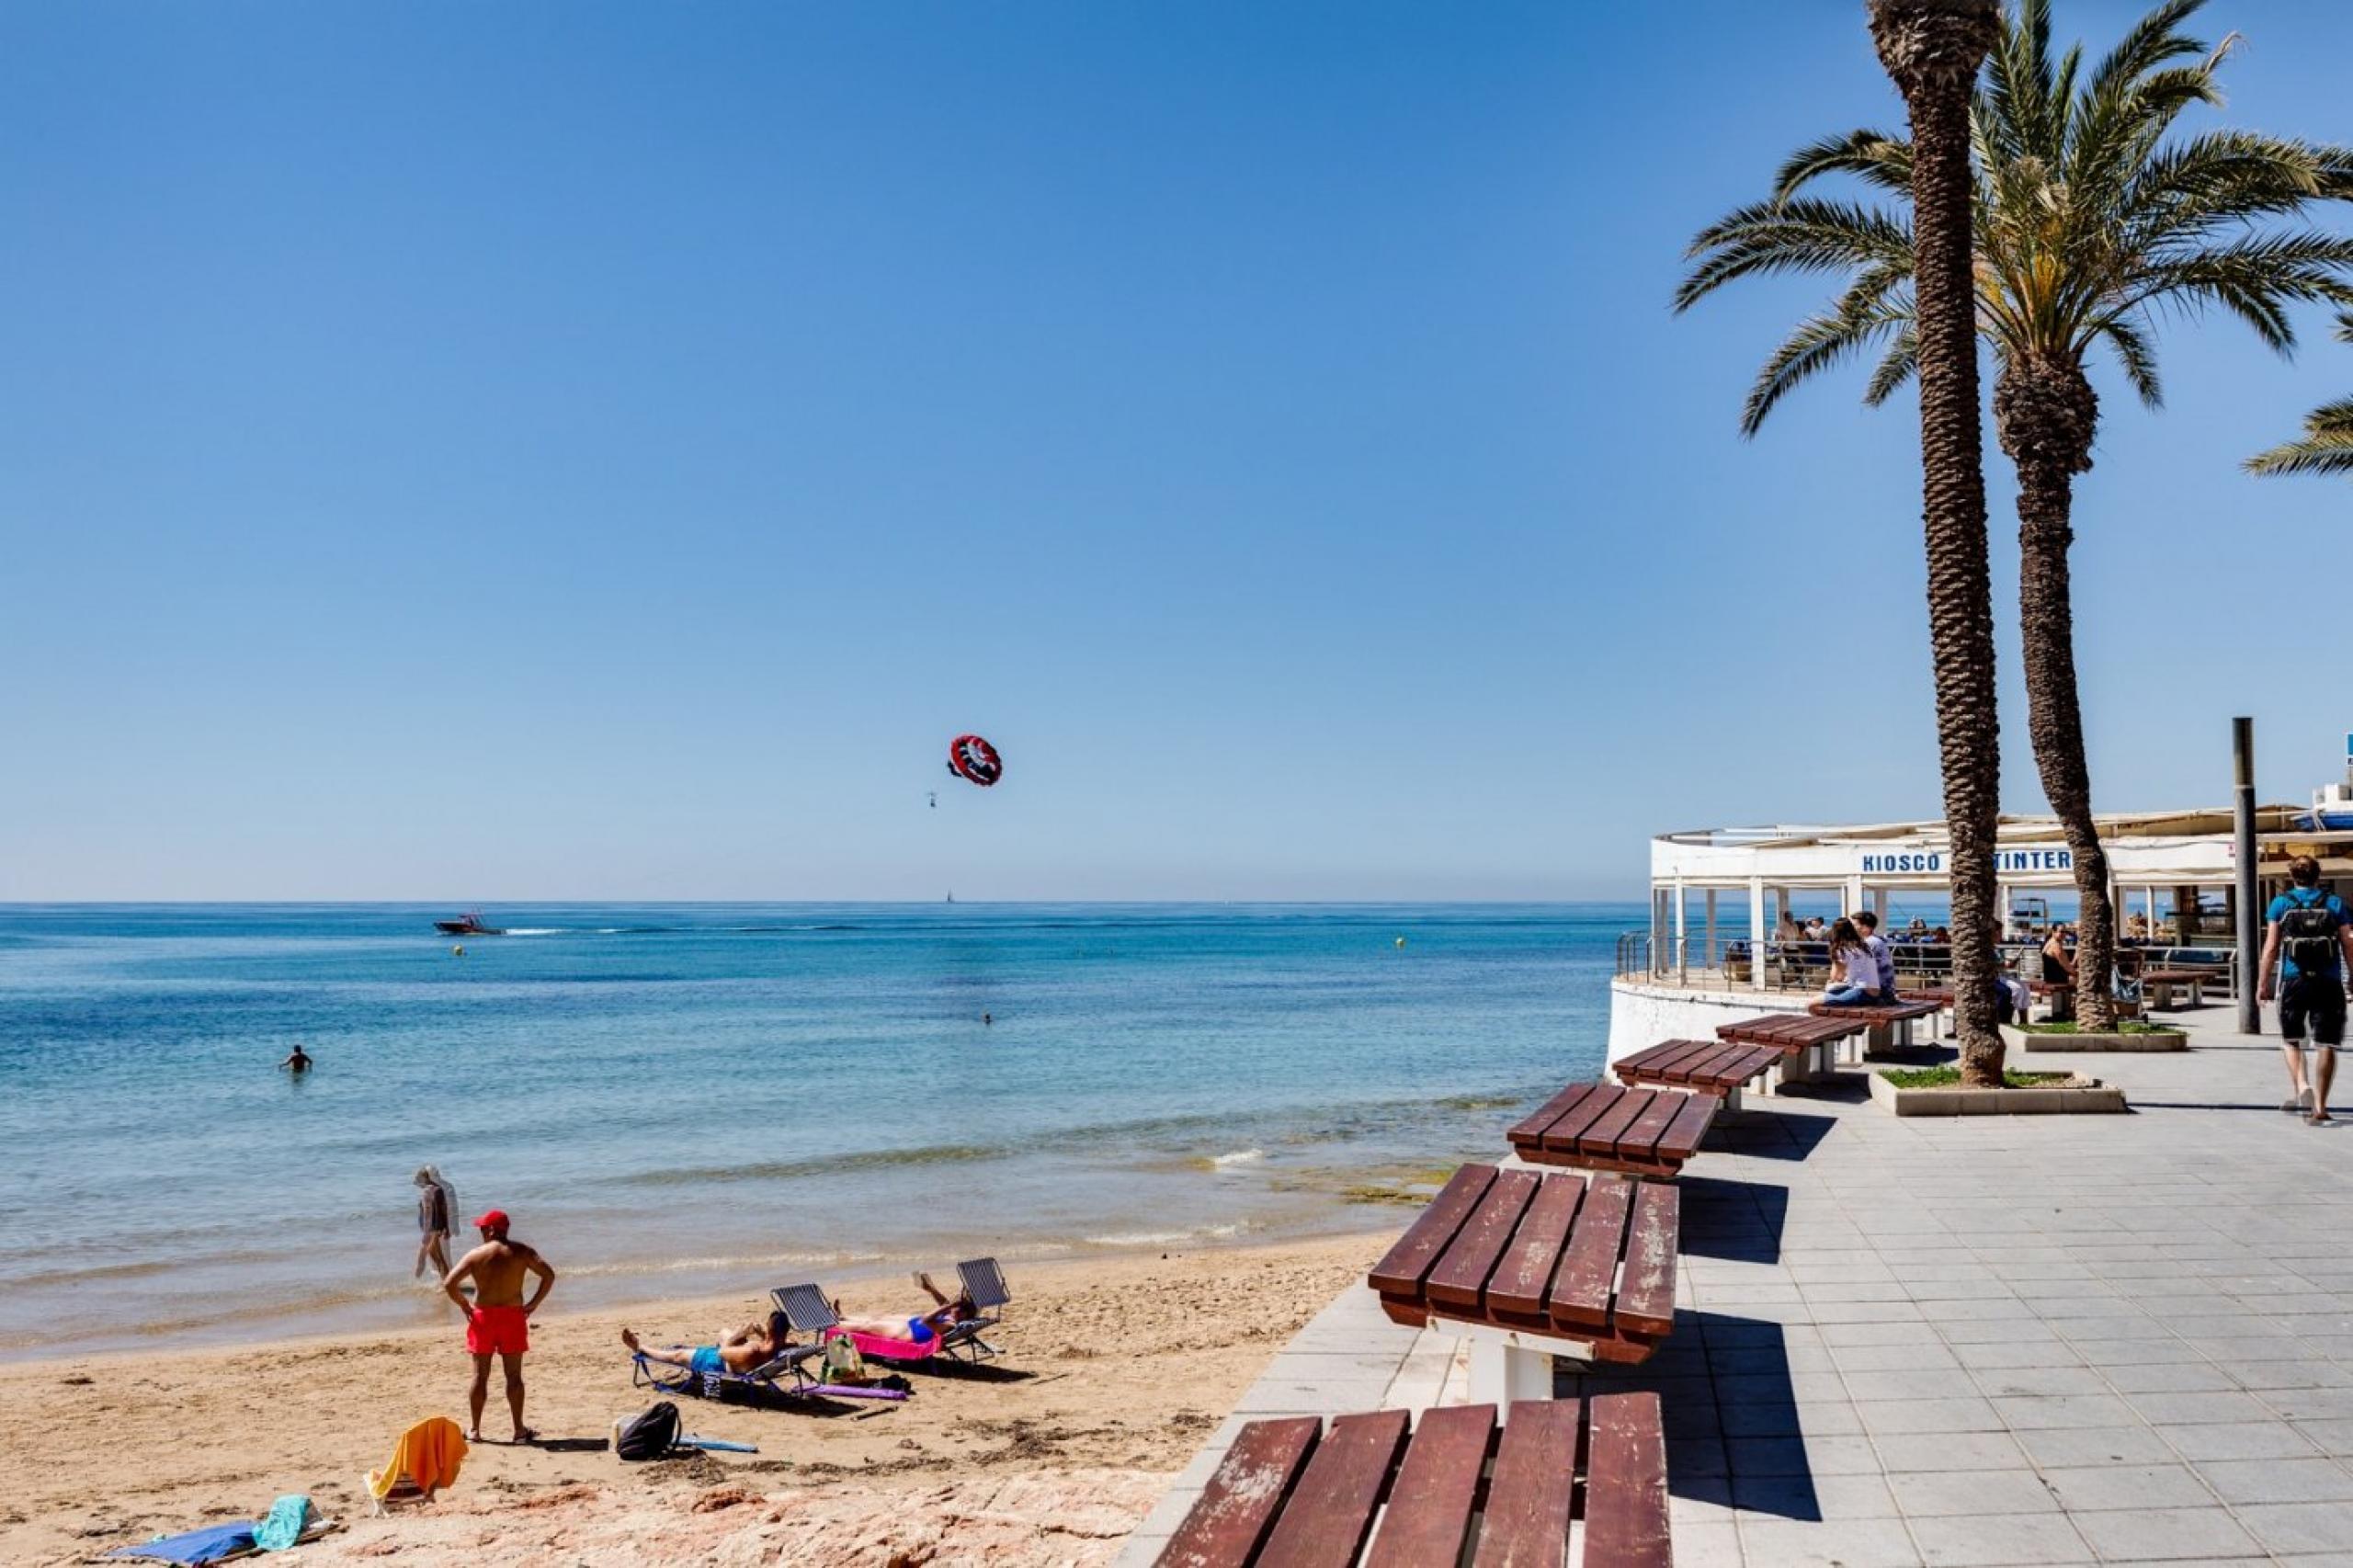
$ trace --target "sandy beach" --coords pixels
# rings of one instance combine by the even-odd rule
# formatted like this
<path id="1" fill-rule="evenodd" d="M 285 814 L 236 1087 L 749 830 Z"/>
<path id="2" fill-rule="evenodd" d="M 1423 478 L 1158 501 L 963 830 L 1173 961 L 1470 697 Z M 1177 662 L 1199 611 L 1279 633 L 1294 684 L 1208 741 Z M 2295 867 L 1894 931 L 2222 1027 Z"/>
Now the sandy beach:
<path id="1" fill-rule="evenodd" d="M 831 1418 L 681 1402 L 689 1432 L 759 1445 L 760 1452 L 626 1466 L 600 1449 L 563 1447 L 564 1439 L 596 1441 L 653 1397 L 631 1387 L 618 1334 L 626 1324 L 652 1341 L 707 1342 L 766 1305 L 745 1296 L 564 1314 L 559 1294 L 534 1327 L 529 1415 L 551 1448 L 475 1447 L 456 1488 L 430 1508 L 370 1520 L 360 1479 L 409 1422 L 440 1413 L 463 1422 L 467 1368 L 453 1312 L 449 1330 L 313 1339 L 158 1357 L 128 1353 L 0 1368 L 0 1401 L 19 1417 L 0 1426 L 0 1562 L 78 1562 L 109 1547 L 262 1512 L 277 1494 L 301 1491 L 347 1527 L 285 1561 L 570 1564 L 801 1562 L 852 1565 L 1103 1562 L 1280 1344 L 1378 1256 L 1386 1238 L 1362 1234 L 1266 1246 L 1037 1265 L 1016 1271 L 998 1376 L 918 1376 L 912 1400 Z M 913 1286 L 904 1278 L 845 1283 L 847 1311 L 906 1311 Z M 506 1430 L 495 1380 L 485 1430 Z"/>

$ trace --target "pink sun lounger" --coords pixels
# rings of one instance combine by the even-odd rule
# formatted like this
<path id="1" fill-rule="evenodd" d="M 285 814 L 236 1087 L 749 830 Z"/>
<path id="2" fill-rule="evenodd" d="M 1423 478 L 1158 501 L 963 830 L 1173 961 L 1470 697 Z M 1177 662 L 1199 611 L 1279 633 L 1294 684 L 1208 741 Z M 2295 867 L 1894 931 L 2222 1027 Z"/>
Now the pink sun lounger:
<path id="1" fill-rule="evenodd" d="M 1010 1290 L 995 1258 L 962 1261 L 957 1267 L 963 1295 L 971 1299 L 978 1314 L 947 1327 L 927 1340 L 846 1331 L 862 1357 L 896 1365 L 918 1364 L 938 1358 L 972 1364 L 995 1357 L 1000 1352 L 982 1336 L 1001 1321 L 1001 1311 L 1010 1300 Z M 770 1296 L 795 1333 L 809 1335 L 821 1343 L 830 1335 L 840 1331 L 840 1320 L 824 1292 L 813 1282 L 775 1289 Z"/>

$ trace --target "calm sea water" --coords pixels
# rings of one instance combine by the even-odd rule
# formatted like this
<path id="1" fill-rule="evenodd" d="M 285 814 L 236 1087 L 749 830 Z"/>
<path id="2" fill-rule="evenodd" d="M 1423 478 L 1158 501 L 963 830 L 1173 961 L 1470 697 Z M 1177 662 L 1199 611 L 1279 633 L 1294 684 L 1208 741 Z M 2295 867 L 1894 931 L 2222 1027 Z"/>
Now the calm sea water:
<path id="1" fill-rule="evenodd" d="M 446 1307 L 413 1280 L 415 1168 L 439 1165 L 469 1211 L 498 1204 L 562 1269 L 558 1305 L 772 1285 L 993 1252 L 1010 1260 L 1109 1247 L 1199 1245 L 1403 1217 L 1365 1208 L 1351 1189 L 1407 1185 L 1466 1154 L 1494 1154 L 1512 1114 L 1602 1062 L 1612 937 L 1645 918 L 1643 906 L 570 905 L 492 910 L 511 936 L 469 939 L 460 958 L 418 906 L 0 906 L 0 1355 L 446 1321 Z M 300 1040 L 319 1064 L 299 1083 L 274 1066 Z"/>

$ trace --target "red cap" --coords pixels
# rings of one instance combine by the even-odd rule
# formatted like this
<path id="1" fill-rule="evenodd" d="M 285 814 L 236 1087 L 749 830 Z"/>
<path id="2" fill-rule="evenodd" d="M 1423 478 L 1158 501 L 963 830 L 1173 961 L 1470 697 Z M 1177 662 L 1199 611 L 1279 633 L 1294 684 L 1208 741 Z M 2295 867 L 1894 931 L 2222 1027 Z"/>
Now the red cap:
<path id="1" fill-rule="evenodd" d="M 493 1208 L 480 1216 L 473 1222 L 474 1228 L 505 1230 L 510 1226 L 509 1218 L 504 1210 Z"/>

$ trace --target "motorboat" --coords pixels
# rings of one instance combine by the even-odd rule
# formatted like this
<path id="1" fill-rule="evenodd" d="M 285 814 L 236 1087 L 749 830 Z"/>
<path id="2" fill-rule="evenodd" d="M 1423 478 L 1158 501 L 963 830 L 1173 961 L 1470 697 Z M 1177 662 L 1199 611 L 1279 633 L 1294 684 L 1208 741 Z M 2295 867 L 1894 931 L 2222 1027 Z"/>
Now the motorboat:
<path id="1" fill-rule="evenodd" d="M 492 936 L 506 934 L 504 929 L 489 926 L 483 923 L 479 912 L 470 912 L 454 919 L 437 920 L 434 924 L 439 933 L 451 936 Z"/>

